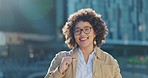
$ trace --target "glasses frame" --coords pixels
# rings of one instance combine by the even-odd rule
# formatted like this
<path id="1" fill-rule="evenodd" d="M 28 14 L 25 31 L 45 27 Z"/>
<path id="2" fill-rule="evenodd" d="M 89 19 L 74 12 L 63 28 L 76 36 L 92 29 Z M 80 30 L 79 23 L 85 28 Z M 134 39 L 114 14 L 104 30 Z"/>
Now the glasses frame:
<path id="1" fill-rule="evenodd" d="M 83 32 L 82 31 L 86 34 L 89 34 L 91 31 L 92 27 L 85 27 L 82 29 L 77 28 L 79 29 L 79 33 L 77 34 L 75 31 L 75 28 L 74 31 L 73 31 L 75 35 L 79 35 Z M 88 33 L 84 30 L 87 28 L 91 29 L 90 30 Z"/>

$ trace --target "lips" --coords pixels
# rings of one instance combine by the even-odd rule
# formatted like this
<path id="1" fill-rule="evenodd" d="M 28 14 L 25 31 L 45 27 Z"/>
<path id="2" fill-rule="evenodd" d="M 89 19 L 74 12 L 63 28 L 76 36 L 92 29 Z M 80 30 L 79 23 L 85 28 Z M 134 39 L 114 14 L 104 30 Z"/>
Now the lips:
<path id="1" fill-rule="evenodd" d="M 85 41 L 89 38 L 87 37 L 83 38 L 78 39 L 81 41 Z"/>

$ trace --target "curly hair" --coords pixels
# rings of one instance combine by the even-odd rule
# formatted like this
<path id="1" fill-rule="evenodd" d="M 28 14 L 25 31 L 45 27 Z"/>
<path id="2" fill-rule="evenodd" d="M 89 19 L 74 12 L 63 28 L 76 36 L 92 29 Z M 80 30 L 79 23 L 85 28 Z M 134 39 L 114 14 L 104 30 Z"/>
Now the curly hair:
<path id="1" fill-rule="evenodd" d="M 96 41 L 96 44 L 99 48 L 100 46 L 105 40 L 106 36 L 108 32 L 108 31 L 107 27 L 105 23 L 102 19 L 100 14 L 98 14 L 93 10 L 89 8 L 85 8 L 87 9 L 82 9 L 77 11 L 77 12 L 74 13 L 69 16 L 68 21 L 67 21 L 62 29 L 64 35 L 66 40 L 65 41 L 65 42 L 68 46 L 70 48 L 74 48 L 78 45 L 77 44 L 74 37 L 74 33 L 73 33 L 75 25 L 80 21 L 87 22 L 89 22 L 91 25 L 96 35 L 96 36 L 94 40 Z"/>

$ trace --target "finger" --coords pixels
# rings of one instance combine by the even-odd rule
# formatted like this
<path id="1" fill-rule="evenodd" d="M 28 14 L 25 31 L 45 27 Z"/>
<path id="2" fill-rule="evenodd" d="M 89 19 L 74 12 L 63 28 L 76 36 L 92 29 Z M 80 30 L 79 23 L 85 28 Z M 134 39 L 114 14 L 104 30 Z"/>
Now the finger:
<path id="1" fill-rule="evenodd" d="M 69 65 L 72 61 L 72 59 L 71 58 L 64 59 L 65 62 L 68 62 Z"/>
<path id="2" fill-rule="evenodd" d="M 72 57 L 71 56 L 67 56 L 64 58 L 72 60 Z"/>
<path id="3" fill-rule="evenodd" d="M 70 60 L 65 60 L 65 64 L 69 64 L 67 65 L 71 64 L 71 61 Z"/>
<path id="4" fill-rule="evenodd" d="M 66 64 L 67 65 L 69 65 L 68 61 Z"/>
<path id="5" fill-rule="evenodd" d="M 70 59 L 64 59 L 64 64 L 68 63 L 66 64 L 70 65 L 72 62 L 72 60 Z"/>
<path id="6" fill-rule="evenodd" d="M 72 60 L 72 58 L 70 57 L 66 57 L 62 60 L 68 61 L 67 60 L 71 62 Z"/>

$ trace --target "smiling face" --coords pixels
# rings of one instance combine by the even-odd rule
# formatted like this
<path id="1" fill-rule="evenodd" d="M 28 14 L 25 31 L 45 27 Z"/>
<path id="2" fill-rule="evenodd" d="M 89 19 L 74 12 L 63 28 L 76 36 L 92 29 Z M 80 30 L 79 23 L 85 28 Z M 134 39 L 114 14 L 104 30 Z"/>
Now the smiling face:
<path id="1" fill-rule="evenodd" d="M 76 42 L 79 46 L 80 48 L 84 48 L 93 47 L 94 43 L 93 45 L 94 37 L 96 36 L 94 31 L 90 23 L 88 22 L 79 21 L 74 28 L 74 37 Z"/>

